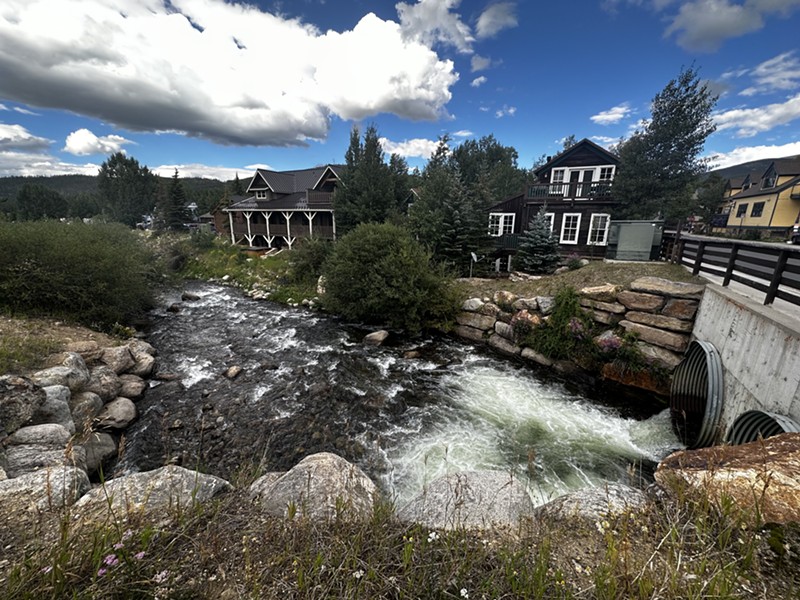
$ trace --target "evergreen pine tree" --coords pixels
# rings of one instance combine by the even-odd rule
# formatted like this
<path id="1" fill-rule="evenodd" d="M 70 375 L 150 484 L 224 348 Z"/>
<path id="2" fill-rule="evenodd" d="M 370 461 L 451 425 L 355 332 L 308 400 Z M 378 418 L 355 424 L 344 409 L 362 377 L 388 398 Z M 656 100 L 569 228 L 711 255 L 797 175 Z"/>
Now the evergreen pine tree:
<path id="1" fill-rule="evenodd" d="M 560 260 L 558 241 L 551 231 L 549 220 L 543 209 L 531 219 L 527 229 L 520 236 L 517 256 L 524 271 L 535 274 L 546 274 L 552 272 Z"/>
<path id="2" fill-rule="evenodd" d="M 156 223 L 156 229 L 167 230 L 181 230 L 187 217 L 186 200 L 186 194 L 182 183 L 176 169 L 167 189 L 162 186 L 159 187 Z"/>

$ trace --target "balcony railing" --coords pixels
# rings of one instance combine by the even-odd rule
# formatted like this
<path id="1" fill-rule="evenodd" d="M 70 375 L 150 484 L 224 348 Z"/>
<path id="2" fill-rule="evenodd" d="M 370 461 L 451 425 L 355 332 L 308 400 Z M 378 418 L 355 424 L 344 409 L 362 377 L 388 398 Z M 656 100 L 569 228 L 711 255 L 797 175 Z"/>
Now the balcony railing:
<path id="1" fill-rule="evenodd" d="M 527 199 L 586 199 L 603 198 L 610 199 L 612 195 L 612 182 L 575 182 L 563 183 L 535 184 L 529 185 Z"/>

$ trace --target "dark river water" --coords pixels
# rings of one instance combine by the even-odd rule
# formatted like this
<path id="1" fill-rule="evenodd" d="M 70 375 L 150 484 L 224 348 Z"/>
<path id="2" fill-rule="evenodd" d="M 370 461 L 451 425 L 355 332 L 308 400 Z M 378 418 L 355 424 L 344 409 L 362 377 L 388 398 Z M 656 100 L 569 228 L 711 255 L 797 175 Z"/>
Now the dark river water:
<path id="1" fill-rule="evenodd" d="M 172 381 L 158 381 L 139 402 L 140 418 L 128 431 L 117 473 L 151 469 L 171 462 L 231 479 L 261 471 L 286 471 L 307 455 L 323 451 L 334 452 L 359 465 L 400 506 L 441 475 L 462 470 L 498 470 L 514 473 L 527 482 L 533 501 L 538 504 L 576 488 L 612 481 L 630 482 L 631 474 L 647 467 L 680 445 L 672 432 L 667 413 L 645 398 L 636 400 L 636 410 L 607 389 L 595 390 L 575 387 L 544 370 L 496 356 L 488 350 L 443 337 L 408 339 L 393 337 L 382 347 L 365 346 L 360 342 L 367 331 L 321 314 L 246 298 L 238 289 L 196 282 L 187 287 L 201 299 L 183 302 L 177 314 L 165 309 L 180 298 L 179 291 L 162 299 L 163 308 L 154 311 L 147 340 L 158 349 L 159 373 L 172 375 Z M 242 366 L 242 372 L 232 381 L 223 375 L 230 366 Z"/>

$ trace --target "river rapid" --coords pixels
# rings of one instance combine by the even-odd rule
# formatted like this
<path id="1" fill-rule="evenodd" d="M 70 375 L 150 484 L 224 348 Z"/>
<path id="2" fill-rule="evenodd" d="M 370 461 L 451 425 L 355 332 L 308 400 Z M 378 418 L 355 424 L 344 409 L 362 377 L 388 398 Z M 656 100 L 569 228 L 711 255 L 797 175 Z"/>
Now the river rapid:
<path id="1" fill-rule="evenodd" d="M 499 357 L 488 350 L 444 337 L 409 339 L 394 335 L 381 348 L 361 344 L 365 330 L 322 314 L 251 299 L 235 289 L 207 283 L 192 283 L 186 288 L 200 299 L 181 303 L 178 313 L 166 309 L 181 298 L 179 292 L 166 294 L 153 314 L 147 340 L 158 349 L 159 372 L 166 381 L 157 381 L 138 404 L 140 418 L 127 432 L 123 452 L 115 471 L 120 474 L 155 468 L 169 462 L 232 479 L 249 477 L 256 471 L 286 471 L 310 453 L 332 451 L 360 466 L 399 507 L 439 476 L 463 470 L 497 470 L 514 473 L 526 483 L 536 505 L 569 491 L 609 481 L 630 482 L 645 478 L 649 467 L 681 444 L 671 430 L 668 412 L 644 397 L 623 403 L 615 390 L 582 388 L 553 376 L 548 370 Z M 244 369 L 234 380 L 222 375 L 233 365 Z"/>

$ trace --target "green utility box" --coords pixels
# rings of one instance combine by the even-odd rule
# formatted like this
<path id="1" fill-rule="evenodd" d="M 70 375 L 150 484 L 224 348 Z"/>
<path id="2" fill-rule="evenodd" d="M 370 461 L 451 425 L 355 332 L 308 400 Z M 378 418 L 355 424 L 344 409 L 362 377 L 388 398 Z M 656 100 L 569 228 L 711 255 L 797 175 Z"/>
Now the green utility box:
<path id="1" fill-rule="evenodd" d="M 639 261 L 658 260 L 663 231 L 663 221 L 627 220 L 629 221 L 611 221 L 609 231 L 606 258 L 616 260 Z"/>

